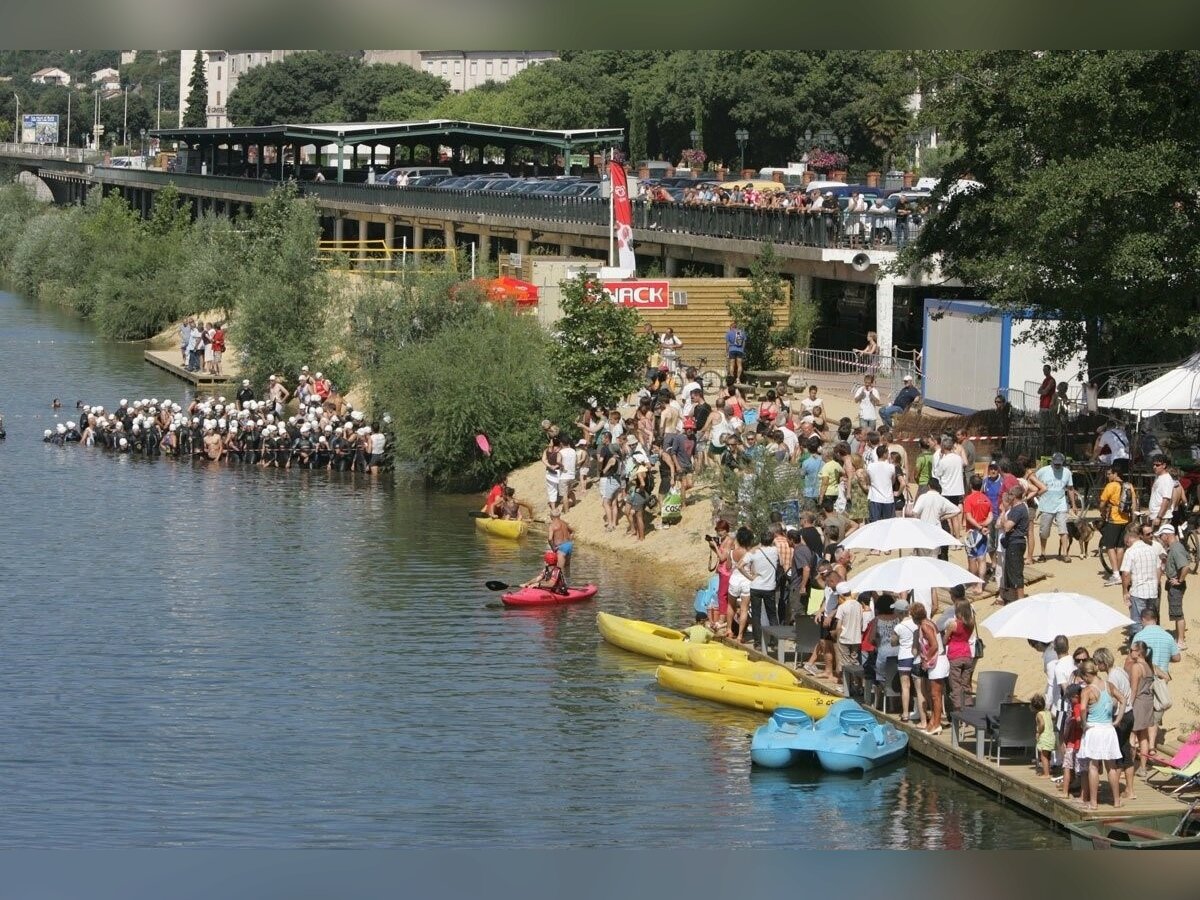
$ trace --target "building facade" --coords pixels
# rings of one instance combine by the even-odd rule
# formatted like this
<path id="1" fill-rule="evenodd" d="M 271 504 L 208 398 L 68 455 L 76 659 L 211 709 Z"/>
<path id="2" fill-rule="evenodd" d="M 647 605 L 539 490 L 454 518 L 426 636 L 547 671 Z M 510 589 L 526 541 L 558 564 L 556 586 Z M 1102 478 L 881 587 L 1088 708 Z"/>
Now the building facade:
<path id="1" fill-rule="evenodd" d="M 555 51 L 519 50 L 515 51 L 463 50 L 428 50 L 419 52 L 421 70 L 441 78 L 447 82 L 452 92 L 460 93 L 479 86 L 489 81 L 505 82 L 530 66 L 559 58 Z"/>
<path id="2" fill-rule="evenodd" d="M 249 70 L 268 63 L 276 62 L 297 51 L 289 50 L 265 50 L 234 52 L 219 50 L 181 50 L 180 55 L 180 77 L 179 122 L 180 127 L 186 112 L 190 81 L 196 53 L 204 54 L 208 93 L 206 115 L 208 128 L 225 127 L 230 124 L 226 111 L 229 94 L 236 88 L 239 78 Z"/>

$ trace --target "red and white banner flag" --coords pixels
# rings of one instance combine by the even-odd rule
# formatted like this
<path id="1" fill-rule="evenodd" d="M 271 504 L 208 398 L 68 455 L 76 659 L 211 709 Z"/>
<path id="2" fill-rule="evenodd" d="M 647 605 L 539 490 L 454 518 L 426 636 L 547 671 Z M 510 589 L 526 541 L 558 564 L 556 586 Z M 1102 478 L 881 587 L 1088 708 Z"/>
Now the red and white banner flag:
<path id="1" fill-rule="evenodd" d="M 611 190 L 611 205 L 617 252 L 616 265 L 633 273 L 636 267 L 633 245 L 632 226 L 632 212 L 625 169 L 618 162 L 610 162 L 609 167 Z"/>

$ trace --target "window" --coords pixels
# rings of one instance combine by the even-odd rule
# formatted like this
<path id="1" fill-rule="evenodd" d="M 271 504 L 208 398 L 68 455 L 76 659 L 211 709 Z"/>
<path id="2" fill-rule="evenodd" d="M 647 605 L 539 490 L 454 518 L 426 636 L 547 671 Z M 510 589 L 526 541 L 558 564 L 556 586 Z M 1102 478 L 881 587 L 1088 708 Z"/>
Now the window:
<path id="1" fill-rule="evenodd" d="M 478 61 L 471 61 L 470 66 L 470 73 L 473 77 L 478 74 Z"/>
<path id="2" fill-rule="evenodd" d="M 216 99 L 215 106 L 220 107 L 221 105 L 221 94 L 220 90 L 217 90 L 215 95 Z"/>
<path id="3" fill-rule="evenodd" d="M 509 60 L 504 60 L 501 64 L 501 74 L 506 76 L 509 72 Z"/>
<path id="4" fill-rule="evenodd" d="M 448 74 L 448 62 L 444 61 L 441 64 L 441 74 L 444 76 Z"/>
<path id="5" fill-rule="evenodd" d="M 222 67 L 218 65 L 216 75 L 216 81 L 222 81 Z"/>
<path id="6" fill-rule="evenodd" d="M 493 62 L 489 60 L 485 64 L 485 73 L 488 77 L 493 75 Z"/>
<path id="7" fill-rule="evenodd" d="M 461 75 L 462 69 L 462 65 L 460 61 L 455 61 L 454 68 L 454 73 L 456 76 Z"/>

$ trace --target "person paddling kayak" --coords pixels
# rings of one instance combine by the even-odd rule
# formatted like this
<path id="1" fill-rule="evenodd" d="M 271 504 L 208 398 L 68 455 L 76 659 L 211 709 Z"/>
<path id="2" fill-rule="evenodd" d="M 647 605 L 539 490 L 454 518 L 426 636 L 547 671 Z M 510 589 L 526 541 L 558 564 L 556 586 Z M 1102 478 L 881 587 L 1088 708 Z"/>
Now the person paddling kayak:
<path id="1" fill-rule="evenodd" d="M 569 591 L 561 568 L 557 565 L 558 555 L 554 550 L 548 550 L 543 554 L 544 567 L 539 575 L 522 584 L 522 588 L 534 587 L 560 594 L 565 594 Z"/>

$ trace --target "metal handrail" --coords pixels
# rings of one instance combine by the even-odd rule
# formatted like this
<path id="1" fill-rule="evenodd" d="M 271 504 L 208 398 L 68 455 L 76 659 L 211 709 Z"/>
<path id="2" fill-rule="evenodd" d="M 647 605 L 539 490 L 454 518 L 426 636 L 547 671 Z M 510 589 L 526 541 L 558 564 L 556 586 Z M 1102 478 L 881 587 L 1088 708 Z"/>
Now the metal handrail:
<path id="1" fill-rule="evenodd" d="M 57 159 L 79 163 L 95 162 L 103 158 L 103 153 L 96 151 L 89 151 L 79 148 L 71 148 L 48 144 L 43 144 L 0 142 L 0 154 L 9 155 L 28 156 L 45 159 Z"/>

